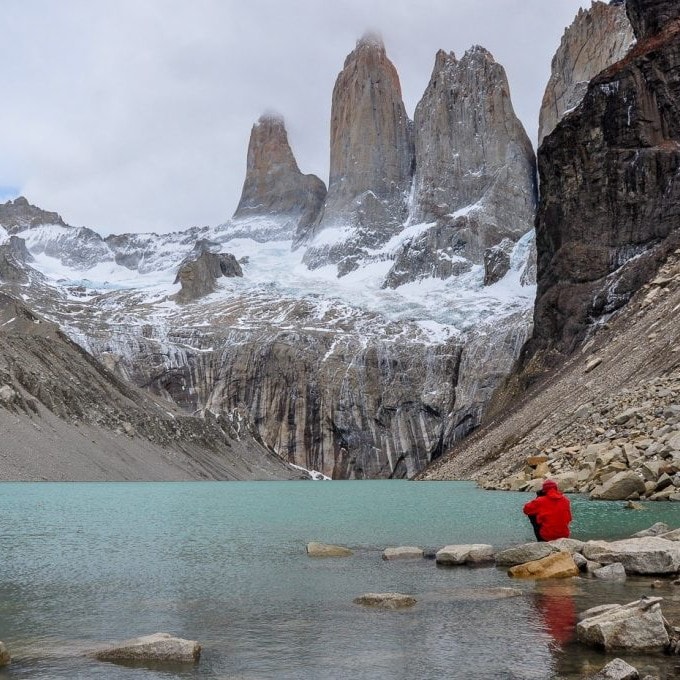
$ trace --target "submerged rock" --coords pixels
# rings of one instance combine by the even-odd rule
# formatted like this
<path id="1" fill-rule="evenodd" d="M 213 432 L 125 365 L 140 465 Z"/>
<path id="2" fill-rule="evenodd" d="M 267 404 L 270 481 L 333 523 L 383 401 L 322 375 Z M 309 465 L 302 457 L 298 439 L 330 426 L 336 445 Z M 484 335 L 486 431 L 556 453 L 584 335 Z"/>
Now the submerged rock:
<path id="1" fill-rule="evenodd" d="M 416 604 L 417 599 L 409 595 L 398 593 L 390 592 L 388 593 L 367 593 L 352 600 L 355 604 L 386 609 L 397 609 L 410 607 Z"/>
<path id="2" fill-rule="evenodd" d="M 625 569 L 621 563 L 613 563 L 612 564 L 595 569 L 592 573 L 597 579 L 609 581 L 626 581 L 626 574 Z"/>
<path id="3" fill-rule="evenodd" d="M 335 545 L 316 542 L 309 542 L 306 547 L 307 554 L 311 557 L 344 557 L 353 555 L 353 551 L 345 547 Z"/>
<path id="4" fill-rule="evenodd" d="M 195 663 L 199 661 L 202 646 L 197 642 L 174 637 L 166 633 L 157 633 L 125 641 L 106 649 L 95 652 L 92 656 L 101 661 L 145 661 L 169 663 Z"/>
<path id="5" fill-rule="evenodd" d="M 638 680 L 640 676 L 636 668 L 619 658 L 617 658 L 608 663 L 596 675 L 589 676 L 588 680 Z"/>
<path id="6" fill-rule="evenodd" d="M 0 667 L 9 665 L 11 661 L 11 657 L 9 652 L 3 642 L 0 641 Z"/>

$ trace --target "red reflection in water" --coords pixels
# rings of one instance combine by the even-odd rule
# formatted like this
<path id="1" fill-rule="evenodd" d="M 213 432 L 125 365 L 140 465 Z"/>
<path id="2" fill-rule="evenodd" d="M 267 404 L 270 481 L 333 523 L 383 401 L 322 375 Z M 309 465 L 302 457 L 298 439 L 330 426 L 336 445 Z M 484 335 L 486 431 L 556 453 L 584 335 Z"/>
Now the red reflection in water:
<path id="1" fill-rule="evenodd" d="M 575 628 L 577 621 L 577 614 L 573 596 L 578 592 L 576 585 L 569 582 L 561 583 L 537 583 L 537 593 L 536 604 L 539 617 L 546 631 L 561 648 L 573 640 L 575 636 Z"/>

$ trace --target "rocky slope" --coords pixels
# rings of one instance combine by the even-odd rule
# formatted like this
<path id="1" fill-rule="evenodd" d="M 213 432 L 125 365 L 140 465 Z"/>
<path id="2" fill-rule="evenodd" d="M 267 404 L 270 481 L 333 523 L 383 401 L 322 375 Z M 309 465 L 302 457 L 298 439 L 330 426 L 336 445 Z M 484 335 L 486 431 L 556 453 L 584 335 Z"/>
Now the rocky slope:
<path id="1" fill-rule="evenodd" d="M 678 411 L 680 399 L 680 254 L 679 250 L 671 254 L 656 278 L 641 288 L 624 308 L 594 331 L 593 336 L 576 352 L 565 359 L 562 367 L 527 389 L 496 394 L 503 403 L 485 425 L 422 475 L 428 479 L 475 478 L 490 488 L 533 488 L 532 478 L 557 475 L 566 487 L 587 492 L 612 479 L 613 474 L 633 469 L 643 483 L 637 495 L 648 497 L 673 485 L 680 460 Z M 671 485 L 661 478 L 664 473 L 671 478 Z"/>
<path id="2" fill-rule="evenodd" d="M 636 40 L 623 3 L 611 4 L 597 0 L 589 9 L 580 9 L 573 23 L 566 29 L 552 62 L 551 75 L 544 94 L 539 119 L 539 133 L 538 142 L 540 146 L 544 138 L 552 132 L 557 124 L 566 113 L 576 108 L 583 98 L 589 83 L 598 73 L 624 57 Z"/>
<path id="3" fill-rule="evenodd" d="M 319 178 L 311 174 L 305 175 L 301 173 L 289 144 L 284 122 L 282 118 L 272 113 L 262 116 L 252 129 L 248 150 L 246 176 L 239 204 L 233 218 L 235 235 L 238 230 L 238 223 L 245 218 L 250 218 L 244 226 L 243 235 L 263 240 L 281 239 L 286 240 L 301 238 L 316 221 L 326 198 L 326 187 Z M 260 229 L 254 228 L 252 217 L 261 218 Z M 272 223 L 278 224 L 278 229 L 272 230 Z"/>
<path id="4" fill-rule="evenodd" d="M 0 479 L 25 480 L 92 480 L 261 479 L 288 479 L 301 476 L 263 446 L 247 425 L 248 421 L 233 415 L 231 419 L 206 413 L 202 418 L 188 416 L 169 404 L 160 405 L 147 394 L 118 379 L 63 334 L 56 325 L 34 314 L 15 298 L 0 291 L 0 424 L 3 434 L 0 444 Z"/>
<path id="5" fill-rule="evenodd" d="M 678 449 L 677 411 L 680 334 L 680 215 L 678 211 L 680 152 L 678 129 L 680 42 L 680 9 L 676 5 L 629 0 L 627 8 L 638 42 L 629 55 L 594 78 L 579 108 L 561 121 L 539 150 L 542 194 L 537 224 L 538 282 L 534 335 L 526 347 L 519 370 L 494 397 L 486 426 L 425 475 L 429 478 L 471 475 L 505 487 L 531 486 L 531 478 L 563 473 L 565 484 L 603 496 L 616 482 L 628 489 L 624 497 L 673 496 Z M 525 469 L 528 455 L 537 456 L 533 470 Z"/>

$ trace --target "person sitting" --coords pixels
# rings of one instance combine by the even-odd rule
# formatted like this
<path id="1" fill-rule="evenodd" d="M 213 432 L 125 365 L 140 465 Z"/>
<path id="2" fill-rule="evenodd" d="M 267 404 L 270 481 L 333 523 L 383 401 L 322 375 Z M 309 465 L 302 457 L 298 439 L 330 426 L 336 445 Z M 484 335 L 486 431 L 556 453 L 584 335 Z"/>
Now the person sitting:
<path id="1" fill-rule="evenodd" d="M 548 479 L 543 482 L 542 489 L 543 494 L 525 504 L 522 511 L 528 516 L 534 526 L 535 533 L 538 541 L 549 541 L 561 538 L 568 538 L 570 534 L 569 527 L 572 518 L 569 500 L 560 492 L 556 483 Z"/>

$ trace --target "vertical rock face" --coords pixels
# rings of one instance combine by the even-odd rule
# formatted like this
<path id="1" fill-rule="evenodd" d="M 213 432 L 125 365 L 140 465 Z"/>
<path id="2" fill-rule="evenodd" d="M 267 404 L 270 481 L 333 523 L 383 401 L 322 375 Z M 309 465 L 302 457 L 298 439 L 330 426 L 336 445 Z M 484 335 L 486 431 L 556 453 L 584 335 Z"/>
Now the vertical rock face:
<path id="1" fill-rule="evenodd" d="M 334 86 L 331 119 L 331 145 L 329 189 L 323 214 L 315 230 L 316 236 L 325 231 L 322 242 L 312 243 L 304 258 L 310 267 L 347 260 L 339 269 L 340 274 L 354 268 L 362 248 L 373 248 L 385 242 L 401 225 L 406 215 L 406 198 L 411 183 L 413 160 L 412 124 L 406 115 L 397 71 L 388 58 L 381 40 L 369 34 L 358 41 L 356 48 L 347 58 Z"/>
<path id="2" fill-rule="evenodd" d="M 483 47 L 473 47 L 458 61 L 453 53 L 438 52 L 430 82 L 416 109 L 414 126 L 416 167 L 410 223 L 435 223 L 434 228 L 421 234 L 398 256 L 386 285 L 393 286 L 428 275 L 444 278 L 450 275 L 451 261 L 464 268 L 483 263 L 485 251 L 507 238 L 514 241 L 533 227 L 536 205 L 535 158 L 532 146 L 524 129 L 513 110 L 505 71 Z M 437 251 L 440 257 L 417 258 L 413 255 L 423 250 L 427 252 Z"/>
<path id="3" fill-rule="evenodd" d="M 544 142 L 538 155 L 542 192 L 537 223 L 538 280 L 534 336 L 528 351 L 545 350 L 569 351 L 586 334 L 588 327 L 626 303 L 633 293 L 649 280 L 670 251 L 680 246 L 680 19 L 664 20 L 672 8 L 680 10 L 675 3 L 628 0 L 628 11 L 639 42 L 626 58 L 598 75 L 590 84 L 581 107 L 564 119 Z"/>
<path id="4" fill-rule="evenodd" d="M 655 34 L 662 30 L 670 23 L 680 18 L 680 4 L 675 0 L 632 0 L 627 3 L 627 12 L 630 20 L 633 25 L 637 39 L 642 40 Z"/>
<path id="5" fill-rule="evenodd" d="M 252 128 L 248 151 L 246 177 L 240 201 L 233 220 L 264 217 L 281 225 L 276 233 L 254 234 L 255 237 L 271 239 L 276 237 L 286 239 L 299 238 L 317 220 L 326 196 L 325 184 L 313 174 L 304 175 L 300 171 L 289 144 L 285 125 L 282 118 L 272 113 L 261 117 Z"/>
<path id="6" fill-rule="evenodd" d="M 581 102 L 591 79 L 603 70 L 625 56 L 634 42 L 635 38 L 624 4 L 608 4 L 596 0 L 588 10 L 580 9 L 572 25 L 566 29 L 552 63 L 551 75 L 544 94 L 539 120 L 539 147 L 545 136 L 549 135 L 563 116 Z"/>

